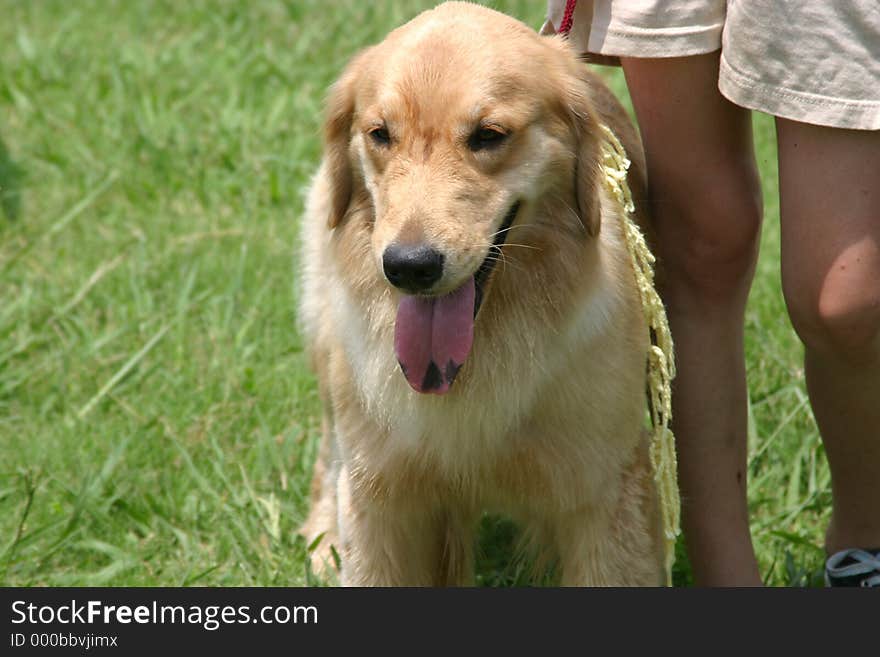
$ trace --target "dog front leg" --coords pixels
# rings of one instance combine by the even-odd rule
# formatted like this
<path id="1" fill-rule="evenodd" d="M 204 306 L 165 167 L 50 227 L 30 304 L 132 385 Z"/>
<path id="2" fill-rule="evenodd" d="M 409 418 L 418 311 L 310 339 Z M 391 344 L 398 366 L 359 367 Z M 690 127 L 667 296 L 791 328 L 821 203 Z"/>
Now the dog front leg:
<path id="1" fill-rule="evenodd" d="M 644 544 L 643 537 L 635 534 L 615 534 L 611 523 L 604 523 L 604 528 L 593 524 L 585 527 L 582 519 L 580 527 L 567 527 L 563 532 L 563 538 L 559 543 L 561 571 L 561 585 L 566 586 L 586 586 L 590 587 L 613 586 L 661 586 L 663 582 L 662 566 L 658 561 L 655 549 Z M 636 543 L 627 543 L 629 538 Z M 573 517 L 570 522 L 578 522 Z"/>
<path id="2" fill-rule="evenodd" d="M 644 475 L 636 480 L 630 477 L 617 500 L 608 500 L 600 506 L 587 505 L 559 514 L 554 521 L 557 548 L 562 569 L 562 585 L 567 586 L 661 586 L 664 580 L 661 540 L 652 480 L 649 473 L 639 473 Z"/>
<path id="3" fill-rule="evenodd" d="M 446 515 L 432 511 L 431 505 L 410 496 L 404 499 L 387 496 L 378 496 L 365 485 L 352 479 L 344 466 L 340 476 L 338 491 L 340 539 L 342 546 L 341 582 L 345 586 L 430 586 L 463 585 L 473 580 L 472 534 L 459 530 L 459 523 L 451 523 Z"/>
<path id="4" fill-rule="evenodd" d="M 555 522 L 556 547 L 558 552 L 561 571 L 561 585 L 566 586 L 593 587 L 606 586 L 621 586 L 629 583 L 626 571 L 627 563 L 624 555 L 615 554 L 614 545 L 615 541 L 609 536 L 611 525 L 597 510 L 588 507 L 561 514 Z"/>

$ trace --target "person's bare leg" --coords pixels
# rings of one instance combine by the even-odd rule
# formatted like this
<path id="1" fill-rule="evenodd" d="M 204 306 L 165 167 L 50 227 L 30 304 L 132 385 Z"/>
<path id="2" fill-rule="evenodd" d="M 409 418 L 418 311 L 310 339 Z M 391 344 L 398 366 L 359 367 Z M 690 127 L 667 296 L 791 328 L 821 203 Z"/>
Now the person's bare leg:
<path id="1" fill-rule="evenodd" d="M 747 401 L 743 341 L 744 309 L 756 261 L 762 210 L 760 184 L 754 159 L 750 113 L 724 99 L 717 90 L 719 52 L 706 55 L 664 59 L 623 59 L 624 69 L 646 149 L 650 206 L 656 235 L 662 295 L 666 306 L 678 358 L 673 395 L 673 428 L 677 439 L 683 528 L 696 584 L 708 586 L 761 585 L 761 581 L 751 541 L 746 493 L 747 439 Z"/>
<path id="2" fill-rule="evenodd" d="M 810 402 L 823 439 L 832 475 L 833 515 L 825 540 L 829 554 L 844 548 L 880 548 L 880 299 L 880 132 L 832 129 L 777 118 L 781 198 L 783 286 L 792 321 L 805 346 L 805 369 Z"/>

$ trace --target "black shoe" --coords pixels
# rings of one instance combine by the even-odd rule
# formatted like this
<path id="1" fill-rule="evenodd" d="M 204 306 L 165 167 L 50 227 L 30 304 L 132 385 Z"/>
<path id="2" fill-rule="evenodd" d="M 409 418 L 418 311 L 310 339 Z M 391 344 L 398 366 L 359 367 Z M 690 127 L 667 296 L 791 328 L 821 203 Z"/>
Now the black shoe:
<path id="1" fill-rule="evenodd" d="M 830 587 L 880 587 L 880 548 L 868 549 L 849 549 L 838 552 L 829 557 L 826 562 L 825 575 L 826 585 Z"/>

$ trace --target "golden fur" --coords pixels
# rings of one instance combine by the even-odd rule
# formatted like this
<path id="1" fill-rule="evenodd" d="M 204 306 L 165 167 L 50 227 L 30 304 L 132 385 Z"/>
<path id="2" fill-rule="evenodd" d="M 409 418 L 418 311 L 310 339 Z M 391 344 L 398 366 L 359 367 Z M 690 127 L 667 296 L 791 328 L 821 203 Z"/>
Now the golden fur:
<path id="1" fill-rule="evenodd" d="M 599 122 L 609 125 L 635 160 L 628 179 L 637 199 L 644 188 L 642 150 L 632 126 L 606 86 L 580 64 L 561 37 L 541 37 L 520 22 L 478 5 L 450 2 L 422 14 L 356 57 L 330 92 L 325 129 L 325 156 L 310 192 L 303 227 L 301 319 L 324 403 L 323 440 L 313 482 L 311 512 L 301 531 L 309 541 L 324 533 L 312 563 L 327 564 L 331 543 L 340 553 L 344 585 L 458 585 L 472 583 L 475 531 L 484 510 L 501 513 L 516 520 L 547 556 L 558 561 L 563 585 L 660 585 L 664 578 L 656 496 L 644 437 L 646 328 L 620 228 L 620 206 L 605 194 L 598 178 Z M 383 277 L 382 252 L 395 239 L 425 239 L 442 246 L 448 258 L 440 292 L 452 290 L 482 263 L 507 210 L 516 199 L 522 203 L 475 320 L 473 348 L 450 392 L 440 397 L 411 390 L 396 362 L 393 341 L 398 292 Z M 500 148 L 471 152 L 466 139 L 480 125 L 500 126 L 508 136 Z M 394 137 L 391 147 L 379 147 L 367 134 L 385 124 Z"/>

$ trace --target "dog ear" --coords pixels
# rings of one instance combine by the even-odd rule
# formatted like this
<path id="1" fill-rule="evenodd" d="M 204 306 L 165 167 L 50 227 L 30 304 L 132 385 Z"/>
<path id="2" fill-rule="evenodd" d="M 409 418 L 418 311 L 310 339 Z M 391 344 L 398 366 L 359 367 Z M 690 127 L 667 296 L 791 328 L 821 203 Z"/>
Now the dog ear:
<path id="1" fill-rule="evenodd" d="M 352 125 L 355 108 L 355 86 L 362 67 L 365 51 L 355 57 L 338 80 L 330 89 L 327 100 L 323 133 L 324 139 L 324 156 L 330 189 L 331 205 L 328 221 L 329 228 L 334 228 L 342 221 L 349 207 L 353 191 L 353 168 L 349 151 Z"/>
<path id="2" fill-rule="evenodd" d="M 600 171 L 601 161 L 599 121 L 588 99 L 587 89 L 582 79 L 579 84 L 572 90 L 569 101 L 569 110 L 571 126 L 575 149 L 574 188 L 577 212 L 583 226 L 589 236 L 593 237 L 599 234 L 600 226 Z"/>

